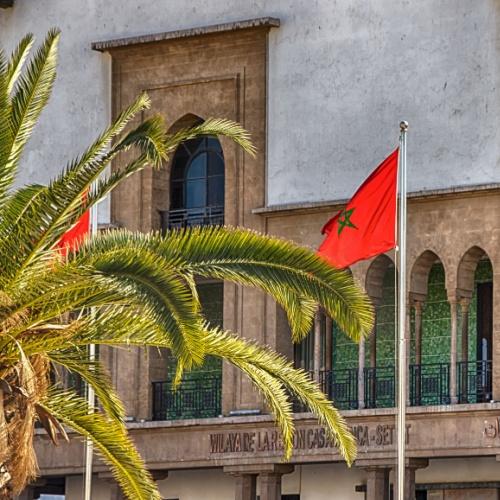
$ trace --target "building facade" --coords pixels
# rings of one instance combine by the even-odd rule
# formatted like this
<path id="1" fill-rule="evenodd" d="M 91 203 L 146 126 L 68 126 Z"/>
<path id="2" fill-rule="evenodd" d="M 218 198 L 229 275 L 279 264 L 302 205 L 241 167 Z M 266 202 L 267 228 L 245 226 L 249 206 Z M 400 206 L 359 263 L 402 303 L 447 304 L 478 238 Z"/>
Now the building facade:
<path id="1" fill-rule="evenodd" d="M 499 62 L 500 4 L 494 0 L 471 3 L 466 0 L 420 1 L 378 0 L 374 2 L 332 1 L 223 2 L 219 0 L 174 2 L 17 0 L 0 12 L 0 42 L 9 49 L 28 30 L 41 36 L 54 24 L 62 28 L 59 80 L 28 154 L 19 183 L 47 180 L 141 91 L 146 90 L 153 101 L 152 112 L 162 113 L 171 131 L 213 116 L 239 120 L 251 133 L 259 154 L 253 159 L 225 139 L 208 138 L 184 144 L 161 171 L 145 171 L 125 182 L 101 208 L 99 222 L 144 231 L 220 223 L 249 227 L 317 249 L 321 227 L 396 144 L 400 118 L 409 120 L 408 311 L 407 323 L 411 336 L 408 351 L 407 497 L 434 500 L 498 499 L 500 487 L 500 346 L 500 267 Z M 394 485 L 395 447 L 395 386 L 394 257 L 391 253 L 354 265 L 351 270 L 376 306 L 376 327 L 361 345 L 352 344 L 331 320 L 318 313 L 312 332 L 302 344 L 293 346 L 284 314 L 272 300 L 256 291 L 216 282 L 200 282 L 200 296 L 209 320 L 275 349 L 311 374 L 344 413 L 359 443 L 358 459 L 349 470 L 326 440 L 322 427 L 296 404 L 297 432 L 292 461 L 283 464 L 280 438 L 260 397 L 241 373 L 214 360 L 186 376 L 181 389 L 173 394 L 169 384 L 175 365 L 168 352 L 102 349 L 101 354 L 126 405 L 130 431 L 166 499 L 193 500 L 264 500 L 389 499 Z M 41 432 L 36 442 L 42 478 L 22 495 L 25 500 L 60 495 L 72 500 L 82 498 L 83 446 L 76 439 L 55 449 Z M 103 500 L 122 498 L 107 468 L 96 459 L 93 498 Z"/>

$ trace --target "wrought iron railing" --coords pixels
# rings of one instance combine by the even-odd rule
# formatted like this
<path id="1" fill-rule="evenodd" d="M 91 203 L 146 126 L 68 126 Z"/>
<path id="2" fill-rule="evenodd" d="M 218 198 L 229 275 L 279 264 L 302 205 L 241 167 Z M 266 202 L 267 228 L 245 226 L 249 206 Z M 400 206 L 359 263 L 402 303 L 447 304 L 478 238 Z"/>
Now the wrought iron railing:
<path id="1" fill-rule="evenodd" d="M 410 405 L 415 406 L 423 406 L 449 404 L 450 400 L 449 381 L 449 363 L 431 363 L 433 364 L 410 365 L 409 369 Z"/>
<path id="2" fill-rule="evenodd" d="M 221 372 L 217 371 L 190 372 L 175 391 L 172 387 L 172 380 L 157 382 L 153 382 L 153 420 L 171 420 L 180 419 L 217 417 L 221 414 L 222 376 Z"/>
<path id="3" fill-rule="evenodd" d="M 301 402 L 294 394 L 290 394 L 290 396 L 292 404 L 293 412 L 296 413 L 301 413 L 308 412 L 310 411 L 308 407 Z M 314 372 L 310 370 L 304 370 L 309 376 L 313 381 L 314 379 Z"/>
<path id="4" fill-rule="evenodd" d="M 394 407 L 395 401 L 395 370 L 393 366 L 383 366 L 385 367 L 365 368 L 364 372 L 365 392 L 365 404 L 367 408 L 387 408 Z"/>
<path id="5" fill-rule="evenodd" d="M 492 360 L 480 361 L 461 362 L 457 363 L 457 379 L 458 399 L 459 403 L 472 403 L 489 402 L 492 398 Z"/>
<path id="6" fill-rule="evenodd" d="M 334 403 L 337 408 L 346 410 L 358 408 L 358 369 L 341 369 L 325 371 L 320 371 L 320 385 L 323 391 Z"/>
<path id="7" fill-rule="evenodd" d="M 166 211 L 160 211 L 161 223 L 162 230 L 164 231 L 168 229 L 190 227 L 195 226 L 218 225 L 224 225 L 224 206 L 206 206 L 206 207 L 182 209 L 178 209 Z"/>

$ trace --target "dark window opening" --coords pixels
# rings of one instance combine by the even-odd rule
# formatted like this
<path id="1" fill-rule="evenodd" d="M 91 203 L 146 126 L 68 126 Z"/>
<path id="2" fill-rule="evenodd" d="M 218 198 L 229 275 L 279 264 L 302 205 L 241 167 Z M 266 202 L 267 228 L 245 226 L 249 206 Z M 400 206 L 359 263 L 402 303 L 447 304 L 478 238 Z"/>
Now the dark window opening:
<path id="1" fill-rule="evenodd" d="M 166 213 L 162 213 L 162 229 L 199 225 L 220 225 L 224 223 L 224 191 L 225 173 L 223 152 L 219 140 L 215 137 L 206 136 L 201 138 L 189 140 L 180 145 L 174 156 L 172 164 L 170 210 Z"/>
<path id="2" fill-rule="evenodd" d="M 34 489 L 33 500 L 65 500 L 65 477 L 49 477 L 44 479 L 44 484 L 40 486 L 35 486 Z"/>

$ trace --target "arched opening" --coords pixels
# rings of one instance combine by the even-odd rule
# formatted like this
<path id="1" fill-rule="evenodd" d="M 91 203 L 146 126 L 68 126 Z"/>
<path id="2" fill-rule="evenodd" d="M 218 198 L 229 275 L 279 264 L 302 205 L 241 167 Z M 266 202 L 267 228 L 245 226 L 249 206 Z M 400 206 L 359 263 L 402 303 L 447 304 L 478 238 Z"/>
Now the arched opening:
<path id="1" fill-rule="evenodd" d="M 365 393 L 364 397 L 365 405 L 370 408 L 381 407 L 393 407 L 395 400 L 395 371 L 394 367 L 395 359 L 395 283 L 396 273 L 393 261 L 387 255 L 380 255 L 371 264 L 367 272 L 365 287 L 375 306 L 375 326 L 368 340 L 368 347 L 365 351 L 364 389 Z"/>
<path id="2" fill-rule="evenodd" d="M 162 229 L 202 225 L 220 225 L 224 223 L 225 171 L 224 157 L 221 144 L 217 137 L 207 136 L 188 140 L 179 146 L 173 157 L 170 172 L 170 199 L 169 210 L 162 213 Z M 195 119 L 194 114 L 183 118 L 176 124 L 176 128 L 195 125 L 203 121 L 199 118 Z"/>
<path id="3" fill-rule="evenodd" d="M 441 260 L 434 252 L 427 250 L 418 257 L 412 269 L 410 280 L 411 320 L 411 335 L 409 377 L 410 388 L 410 403 L 416 406 L 423 405 L 446 404 L 450 402 L 450 366 L 451 316 L 446 287 L 445 270 Z"/>
<path id="4" fill-rule="evenodd" d="M 205 136 L 185 141 L 179 146 L 174 154 L 169 168 L 158 174 L 163 175 L 154 186 L 156 199 L 162 198 L 162 202 L 157 204 L 161 218 L 161 226 L 164 231 L 169 229 L 205 225 L 220 225 L 224 223 L 224 190 L 225 168 L 223 150 L 220 142 L 216 137 Z M 158 420 L 215 417 L 221 414 L 222 361 L 218 358 L 207 357 L 203 365 L 185 373 L 181 385 L 175 390 L 171 389 L 176 367 L 176 361 L 167 350 L 156 350 L 150 350 L 150 378 L 153 382 L 153 419 Z M 197 289 L 202 308 L 202 312 L 211 325 L 222 327 L 224 284 L 220 281 L 197 279 Z M 203 119 L 193 114 L 186 114 L 170 128 L 169 133 L 175 133 L 183 129 L 202 123 Z"/>
<path id="5" fill-rule="evenodd" d="M 457 371 L 457 379 L 458 401 L 462 403 L 473 403 L 491 401 L 492 395 L 493 295 L 493 271 L 491 262 L 485 251 L 478 247 L 473 247 L 465 253 L 460 262 L 457 272 L 457 292 L 460 315 L 458 351 L 459 351 Z"/>

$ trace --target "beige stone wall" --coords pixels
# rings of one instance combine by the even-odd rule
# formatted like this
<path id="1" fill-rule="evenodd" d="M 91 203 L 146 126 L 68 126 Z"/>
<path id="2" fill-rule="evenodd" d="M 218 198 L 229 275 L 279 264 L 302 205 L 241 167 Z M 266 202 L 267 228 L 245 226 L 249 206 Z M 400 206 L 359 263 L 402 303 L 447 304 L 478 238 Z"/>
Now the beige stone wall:
<path id="1" fill-rule="evenodd" d="M 225 161 L 225 222 L 230 225 L 242 225 L 263 231 L 263 219 L 251 212 L 264 204 L 265 178 L 267 27 L 261 27 L 202 36 L 196 36 L 153 44 L 139 45 L 111 51 L 113 62 L 113 106 L 115 115 L 139 93 L 146 89 L 152 100 L 152 109 L 164 116 L 168 128 L 172 130 L 191 124 L 196 118 L 221 117 L 240 122 L 250 133 L 259 153 L 255 159 L 245 154 L 228 139 L 221 138 Z M 130 229 L 146 231 L 160 228 L 159 210 L 169 209 L 170 164 L 166 164 L 160 172 L 148 170 L 132 177 L 113 193 L 111 211 L 113 222 Z M 126 404 L 129 415 L 147 419 L 151 416 L 151 380 L 162 374 L 161 366 L 162 360 L 152 355 L 153 363 L 139 350 L 132 349 L 128 352 L 113 353 L 110 361 L 115 383 Z M 241 332 L 244 336 L 264 341 L 261 326 L 264 320 L 264 297 L 257 291 L 226 285 L 224 294 L 224 324 L 226 328 Z M 223 372 L 224 381 L 223 410 L 227 412 L 235 408 L 256 408 L 262 403 L 239 372 L 226 365 Z M 115 168 L 127 161 L 125 156 Z"/>
<path id="2" fill-rule="evenodd" d="M 496 400 L 500 398 L 500 192 L 492 191 L 471 192 L 414 198 L 409 200 L 408 213 L 407 271 L 409 297 L 417 296 L 425 298 L 427 279 L 430 265 L 438 258 L 445 268 L 447 295 L 452 300 L 470 297 L 472 293 L 474 271 L 479 258 L 485 256 L 490 259 L 493 269 L 493 376 L 494 382 L 493 395 Z M 321 227 L 341 207 L 329 206 L 303 209 L 264 212 L 267 232 L 296 242 L 314 249 L 322 242 Z M 370 269 L 376 258 L 355 264 L 352 268 L 353 274 L 360 284 L 369 290 L 373 297 L 379 284 L 368 279 Z M 268 318 L 266 335 L 284 337 L 287 333 L 285 326 L 280 333 L 273 331 L 276 323 Z M 389 258 L 394 259 L 393 252 L 388 252 Z"/>

